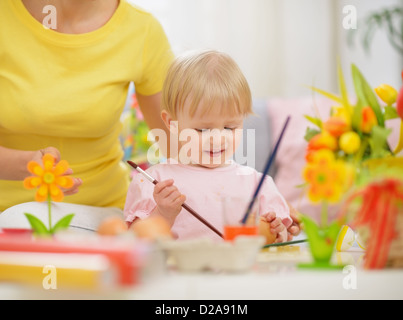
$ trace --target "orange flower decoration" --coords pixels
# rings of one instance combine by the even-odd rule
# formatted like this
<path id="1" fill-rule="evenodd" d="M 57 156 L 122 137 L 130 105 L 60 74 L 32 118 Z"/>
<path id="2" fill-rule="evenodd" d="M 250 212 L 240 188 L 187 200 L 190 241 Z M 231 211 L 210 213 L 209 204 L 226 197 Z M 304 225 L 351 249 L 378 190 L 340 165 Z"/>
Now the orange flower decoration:
<path id="1" fill-rule="evenodd" d="M 55 158 L 50 154 L 45 154 L 42 159 L 43 167 L 35 161 L 30 161 L 27 166 L 28 171 L 34 175 L 27 177 L 24 181 L 24 188 L 31 189 L 38 188 L 34 199 L 39 202 L 46 201 L 49 197 L 53 200 L 59 202 L 63 200 L 64 194 L 61 188 L 70 188 L 75 184 L 71 177 L 64 175 L 69 168 L 68 161 L 62 160 L 55 165 Z"/>
<path id="2" fill-rule="evenodd" d="M 312 161 L 308 163 L 304 169 L 303 174 L 304 180 L 309 184 L 308 197 L 313 202 L 317 202 L 324 200 L 334 203 L 338 202 L 349 185 L 352 180 L 353 171 L 345 162 L 336 159 L 333 153 L 327 149 L 323 149 L 316 152 L 313 156 Z"/>

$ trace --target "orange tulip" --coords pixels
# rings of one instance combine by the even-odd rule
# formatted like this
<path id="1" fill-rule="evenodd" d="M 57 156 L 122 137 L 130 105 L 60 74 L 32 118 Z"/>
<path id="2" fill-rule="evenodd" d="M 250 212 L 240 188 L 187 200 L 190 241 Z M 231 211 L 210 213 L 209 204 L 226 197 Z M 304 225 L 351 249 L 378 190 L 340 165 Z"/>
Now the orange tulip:
<path id="1" fill-rule="evenodd" d="M 350 125 L 343 117 L 335 116 L 330 117 L 327 121 L 323 123 L 323 128 L 332 135 L 336 137 L 340 136 L 344 133 L 349 131 L 350 129 Z"/>
<path id="2" fill-rule="evenodd" d="M 24 181 L 24 188 L 31 189 L 38 188 L 34 199 L 39 202 L 47 200 L 49 196 L 55 201 L 62 201 L 64 197 L 64 194 L 61 188 L 70 188 L 75 184 L 71 177 L 64 175 L 69 168 L 68 161 L 62 160 L 55 165 L 55 160 L 53 156 L 49 154 L 45 154 L 42 159 L 43 166 L 34 161 L 30 161 L 27 166 L 29 172 L 30 172 L 34 175 L 27 177 Z"/>
<path id="3" fill-rule="evenodd" d="M 362 109 L 360 130 L 365 133 L 370 133 L 373 127 L 374 126 L 378 124 L 376 116 L 374 112 L 371 107 L 367 106 Z"/>
<path id="4" fill-rule="evenodd" d="M 327 149 L 334 151 L 336 151 L 338 147 L 337 140 L 333 135 L 326 131 L 322 131 L 322 132 L 313 137 L 309 142 L 308 146 L 308 150 L 310 151 L 314 150 Z"/>

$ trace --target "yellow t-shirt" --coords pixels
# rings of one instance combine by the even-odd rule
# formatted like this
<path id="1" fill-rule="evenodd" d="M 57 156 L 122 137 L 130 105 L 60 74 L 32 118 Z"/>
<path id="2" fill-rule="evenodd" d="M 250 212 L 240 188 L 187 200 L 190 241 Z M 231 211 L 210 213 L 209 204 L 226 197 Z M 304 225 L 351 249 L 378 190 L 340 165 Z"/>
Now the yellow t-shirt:
<path id="1" fill-rule="evenodd" d="M 62 159 L 67 160 L 74 172 L 73 176 L 81 178 L 84 182 L 76 195 L 66 197 L 64 202 L 106 207 L 113 206 L 123 208 L 129 181 L 128 170 L 121 160 L 123 154 L 119 139 L 121 127 L 120 117 L 124 107 L 129 83 L 133 80 L 137 92 L 144 95 L 151 95 L 161 91 L 166 72 L 173 58 L 169 43 L 161 26 L 152 15 L 122 0 L 111 19 L 101 28 L 85 34 L 63 34 L 46 28 L 31 16 L 20 0 L 0 0 L 0 145 L 8 148 L 22 150 L 37 150 L 49 146 L 59 148 Z M 22 181 L 0 181 L 0 212 L 13 205 L 34 200 L 34 191 L 24 189 Z"/>

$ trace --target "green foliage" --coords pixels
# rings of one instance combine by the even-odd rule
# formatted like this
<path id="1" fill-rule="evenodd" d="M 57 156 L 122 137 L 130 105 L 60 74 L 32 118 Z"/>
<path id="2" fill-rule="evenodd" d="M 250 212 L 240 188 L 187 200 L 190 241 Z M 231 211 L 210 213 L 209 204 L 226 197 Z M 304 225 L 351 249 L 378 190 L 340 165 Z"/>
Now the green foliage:
<path id="1" fill-rule="evenodd" d="M 353 63 L 352 68 L 352 75 L 356 93 L 359 100 L 359 106 L 370 106 L 374 112 L 376 116 L 378 123 L 383 128 L 385 124 L 382 111 L 375 94 L 373 90 L 357 67 Z"/>
<path id="2" fill-rule="evenodd" d="M 370 52 L 371 43 L 378 29 L 385 33 L 390 44 L 399 54 L 403 55 L 403 9 L 400 5 L 399 7 L 383 8 L 367 16 L 364 21 L 360 22 L 361 27 L 356 30 L 351 30 L 348 36 L 348 44 L 352 46 L 358 34 L 361 33 L 361 43 L 366 53 Z"/>

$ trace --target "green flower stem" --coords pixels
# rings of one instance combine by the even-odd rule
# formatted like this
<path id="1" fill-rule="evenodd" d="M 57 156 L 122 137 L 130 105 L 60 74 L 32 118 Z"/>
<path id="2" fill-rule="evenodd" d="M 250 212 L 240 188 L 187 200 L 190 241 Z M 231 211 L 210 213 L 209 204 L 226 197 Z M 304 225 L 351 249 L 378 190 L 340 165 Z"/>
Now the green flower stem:
<path id="1" fill-rule="evenodd" d="M 322 201 L 321 214 L 321 226 L 322 228 L 326 228 L 328 223 L 328 202 L 325 200 Z"/>
<path id="2" fill-rule="evenodd" d="M 49 232 L 51 232 L 52 228 L 51 213 L 51 198 L 49 194 L 48 196 L 48 200 L 47 198 L 48 206 L 48 214 L 49 228 Z"/>
<path id="3" fill-rule="evenodd" d="M 355 165 L 358 166 L 361 162 L 363 158 L 365 152 L 369 144 L 368 139 L 363 139 L 361 146 L 359 150 L 355 156 L 354 161 Z"/>

